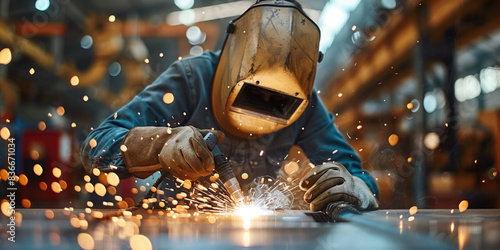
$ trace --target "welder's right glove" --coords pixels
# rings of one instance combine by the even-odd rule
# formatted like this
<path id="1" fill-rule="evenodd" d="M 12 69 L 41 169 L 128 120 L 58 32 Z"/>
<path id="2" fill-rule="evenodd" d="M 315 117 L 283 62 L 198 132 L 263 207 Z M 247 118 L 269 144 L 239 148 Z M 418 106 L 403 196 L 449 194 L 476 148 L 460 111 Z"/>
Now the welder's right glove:
<path id="1" fill-rule="evenodd" d="M 305 191 L 304 198 L 306 202 L 310 203 L 310 209 L 313 211 L 318 211 L 323 209 L 329 202 L 345 201 L 355 206 L 358 210 L 377 209 L 378 207 L 378 203 L 373 194 L 363 180 L 355 176 L 352 176 L 344 166 L 337 162 L 329 162 L 322 165 L 317 166 L 309 171 L 301 180 L 299 185 L 302 190 Z"/>
<path id="2" fill-rule="evenodd" d="M 184 179 L 195 180 L 203 176 L 211 174 L 215 168 L 213 155 L 208 148 L 203 138 L 207 133 L 212 132 L 217 136 L 219 144 L 224 138 L 224 133 L 216 130 L 200 130 L 191 126 L 181 126 L 176 128 L 158 127 L 136 127 L 131 129 L 124 138 L 122 144 L 122 156 L 129 172 L 134 176 L 140 178 L 146 178 L 162 168 L 177 178 Z"/>

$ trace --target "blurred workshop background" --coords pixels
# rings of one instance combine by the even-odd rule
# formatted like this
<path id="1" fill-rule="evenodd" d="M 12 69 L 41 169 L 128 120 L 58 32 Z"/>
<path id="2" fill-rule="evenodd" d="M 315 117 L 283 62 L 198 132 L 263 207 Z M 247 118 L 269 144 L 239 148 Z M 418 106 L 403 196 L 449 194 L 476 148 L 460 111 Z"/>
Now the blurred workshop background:
<path id="1" fill-rule="evenodd" d="M 469 208 L 500 208 L 500 65 L 500 0 L 299 0 L 308 14 L 321 28 L 321 50 L 325 56 L 318 68 L 315 85 L 326 106 L 336 117 L 336 125 L 362 158 L 364 166 L 376 179 L 381 191 L 381 208 L 456 208 L 461 200 L 469 200 Z M 79 150 L 86 135 L 104 119 L 130 100 L 169 66 L 173 61 L 208 50 L 220 50 L 228 22 L 240 14 L 255 1 L 243 0 L 0 0 L 0 126 L 1 130 L 0 157 L 1 166 L 0 197 L 6 197 L 7 177 L 7 139 L 15 138 L 18 181 L 20 186 L 18 198 L 24 207 L 61 207 L 87 205 L 91 195 L 86 185 L 90 178 L 81 166 Z M 107 192 L 130 198 L 142 188 L 132 179 L 122 180 L 119 186 L 107 185 Z"/>

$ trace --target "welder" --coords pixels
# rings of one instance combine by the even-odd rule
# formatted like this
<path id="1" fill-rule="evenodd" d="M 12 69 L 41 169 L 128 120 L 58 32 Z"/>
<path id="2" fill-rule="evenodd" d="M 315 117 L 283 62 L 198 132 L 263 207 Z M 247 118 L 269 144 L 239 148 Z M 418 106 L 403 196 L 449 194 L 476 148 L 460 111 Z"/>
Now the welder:
<path id="1" fill-rule="evenodd" d="M 291 147 L 296 144 L 315 166 L 300 181 L 300 187 L 306 192 L 304 197 L 313 211 L 321 210 L 328 203 L 338 201 L 348 202 L 361 210 L 378 208 L 378 187 L 369 173 L 361 168 L 360 158 L 335 127 L 333 115 L 327 111 L 313 86 L 317 64 L 322 55 L 319 51 L 320 32 L 318 27 L 305 13 L 297 1 L 258 1 L 240 16 L 229 23 L 223 48 L 217 52 L 206 51 L 202 55 L 189 57 L 176 61 L 150 85 L 127 104 L 111 115 L 97 128 L 90 132 L 82 150 L 83 162 L 88 171 L 98 167 L 101 172 L 115 172 L 123 178 L 132 176 L 145 178 L 162 169 L 177 178 L 194 180 L 211 174 L 215 169 L 214 158 L 203 138 L 209 131 L 217 135 L 220 151 L 225 154 L 234 173 L 244 190 L 254 178 L 262 176 L 275 176 L 283 164 Z M 245 173 L 249 178 L 240 177 Z"/>

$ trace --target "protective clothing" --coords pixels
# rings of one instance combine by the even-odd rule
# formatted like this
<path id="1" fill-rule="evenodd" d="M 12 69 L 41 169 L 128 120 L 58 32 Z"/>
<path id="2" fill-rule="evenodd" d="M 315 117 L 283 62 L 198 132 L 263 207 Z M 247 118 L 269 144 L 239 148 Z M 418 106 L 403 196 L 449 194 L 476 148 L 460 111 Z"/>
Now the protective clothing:
<path id="1" fill-rule="evenodd" d="M 354 205 L 358 210 L 377 209 L 378 207 L 378 203 L 374 196 L 374 194 L 360 178 L 351 175 L 347 169 L 341 164 L 337 162 L 329 162 L 312 169 L 303 177 L 299 185 L 302 190 L 305 191 L 304 198 L 306 202 L 310 203 L 310 209 L 313 211 L 319 211 L 330 202 L 341 201 L 345 201 Z"/>
<path id="2" fill-rule="evenodd" d="M 108 118 L 88 134 L 83 146 L 81 155 L 83 164 L 90 173 L 94 167 L 104 172 L 115 172 L 122 178 L 130 177 L 131 173 L 127 168 L 120 148 L 123 139 L 128 132 L 135 127 L 142 126 L 163 128 L 185 126 L 190 125 L 197 128 L 221 130 L 210 109 L 211 105 L 210 96 L 213 78 L 219 56 L 218 52 L 207 51 L 200 56 L 191 57 L 176 61 L 150 85 L 132 100 L 114 113 L 110 114 Z M 221 151 L 227 156 L 235 174 L 243 188 L 252 182 L 254 178 L 267 175 L 274 177 L 283 164 L 292 146 L 296 145 L 302 148 L 301 154 L 305 154 L 314 165 L 319 165 L 324 162 L 335 161 L 343 164 L 351 174 L 360 178 L 369 186 L 373 193 L 378 194 L 378 187 L 374 180 L 369 173 L 361 168 L 361 161 L 356 153 L 337 129 L 334 123 L 334 116 L 326 110 L 316 91 L 313 91 L 307 107 L 303 114 L 292 124 L 282 129 L 257 138 L 243 138 L 226 133 L 226 138 L 218 145 Z M 174 96 L 174 101 L 166 103 L 162 99 L 168 92 Z M 98 144 L 88 144 L 93 138 Z M 244 172 L 249 176 L 245 179 L 241 178 Z M 145 156 L 148 147 L 143 147 Z"/>
<path id="3" fill-rule="evenodd" d="M 205 142 L 202 137 L 209 132 L 213 132 L 218 138 L 219 143 L 223 140 L 224 135 L 221 131 L 203 130 L 199 131 L 195 128 L 191 126 L 182 126 L 174 128 L 164 127 L 134 127 L 124 137 L 122 146 L 120 146 L 125 164 L 131 174 L 140 178 L 146 178 L 162 168 L 169 173 L 178 178 L 183 179 L 195 180 L 202 176 L 206 176 L 210 174 L 214 171 L 214 159 L 212 154 L 207 147 Z"/>
<path id="4" fill-rule="evenodd" d="M 215 73 L 212 91 L 212 107 L 214 115 L 219 125 L 226 131 L 234 135 L 245 138 L 261 136 L 278 130 L 290 125 L 298 119 L 308 106 L 313 86 L 319 54 L 320 31 L 317 25 L 295 4 L 285 1 L 263 1 L 253 5 L 244 13 L 229 24 L 228 32 Z"/>

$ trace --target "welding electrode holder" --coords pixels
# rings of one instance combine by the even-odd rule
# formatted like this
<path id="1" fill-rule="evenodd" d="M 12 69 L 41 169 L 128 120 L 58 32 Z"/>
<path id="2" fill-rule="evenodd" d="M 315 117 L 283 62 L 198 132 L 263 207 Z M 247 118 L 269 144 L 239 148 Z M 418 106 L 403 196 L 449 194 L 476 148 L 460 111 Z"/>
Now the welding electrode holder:
<path id="1" fill-rule="evenodd" d="M 209 132 L 204 138 L 208 148 L 214 156 L 215 169 L 219 175 L 219 178 L 222 182 L 229 193 L 236 203 L 242 203 L 244 199 L 241 188 L 231 168 L 226 156 L 221 152 L 217 145 L 218 140 L 215 134 Z"/>

